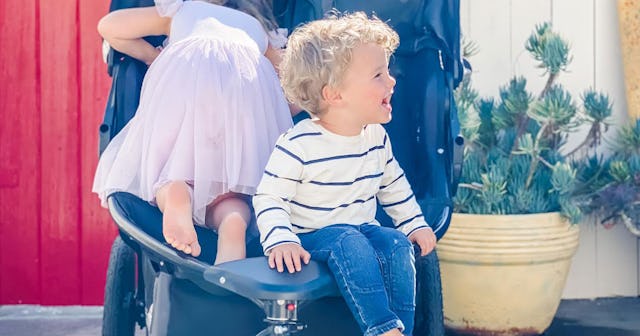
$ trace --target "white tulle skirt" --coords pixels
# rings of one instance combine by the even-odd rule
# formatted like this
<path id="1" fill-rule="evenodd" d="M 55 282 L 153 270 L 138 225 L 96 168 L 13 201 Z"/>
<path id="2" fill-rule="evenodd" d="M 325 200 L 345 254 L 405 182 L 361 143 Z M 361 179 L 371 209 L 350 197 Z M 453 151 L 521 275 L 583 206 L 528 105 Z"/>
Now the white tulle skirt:
<path id="1" fill-rule="evenodd" d="M 107 195 L 120 191 L 132 193 L 149 202 L 154 202 L 156 190 L 170 181 L 185 181 L 193 186 L 193 219 L 198 224 L 204 224 L 207 205 L 220 195 L 230 192 L 252 195 L 256 189 L 269 156 L 279 135 L 292 126 L 289 110 L 276 74 L 271 64 L 254 46 L 232 43 L 217 39 L 200 37 L 180 41 L 166 47 L 151 66 L 144 80 L 139 107 L 135 116 L 112 141 L 102 155 L 97 168 L 93 188 L 105 206 Z"/>

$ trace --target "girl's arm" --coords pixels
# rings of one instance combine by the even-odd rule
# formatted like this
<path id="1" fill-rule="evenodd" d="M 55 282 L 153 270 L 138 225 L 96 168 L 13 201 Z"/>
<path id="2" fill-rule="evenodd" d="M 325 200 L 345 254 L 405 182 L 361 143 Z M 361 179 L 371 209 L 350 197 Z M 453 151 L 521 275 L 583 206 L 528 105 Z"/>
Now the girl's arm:
<path id="1" fill-rule="evenodd" d="M 265 57 L 271 62 L 274 67 L 277 74 L 279 75 L 279 66 L 282 59 L 282 54 L 283 50 L 274 48 L 269 44 L 265 53 Z M 296 105 L 289 103 L 289 107 L 292 117 L 296 115 L 302 111 L 302 109 Z"/>
<path id="2" fill-rule="evenodd" d="M 98 24 L 98 31 L 103 38 L 115 49 L 121 52 L 139 60 L 149 65 L 153 62 L 160 52 L 149 43 L 142 38 L 146 36 L 161 35 L 169 35 L 171 20 L 170 18 L 159 16 L 155 7 L 145 7 L 141 8 L 133 8 L 114 11 L 102 18 Z"/>

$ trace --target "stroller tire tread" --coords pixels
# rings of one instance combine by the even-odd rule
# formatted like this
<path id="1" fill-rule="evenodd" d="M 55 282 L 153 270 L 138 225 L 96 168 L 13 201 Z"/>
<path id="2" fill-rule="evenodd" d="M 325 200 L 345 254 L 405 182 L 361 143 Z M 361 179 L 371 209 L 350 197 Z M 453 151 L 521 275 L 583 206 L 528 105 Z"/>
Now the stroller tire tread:
<path id="1" fill-rule="evenodd" d="M 133 336 L 135 332 L 136 317 L 135 302 L 135 251 L 125 243 L 119 235 L 115 239 L 111 250 L 106 280 L 103 315 L 102 336 Z"/>

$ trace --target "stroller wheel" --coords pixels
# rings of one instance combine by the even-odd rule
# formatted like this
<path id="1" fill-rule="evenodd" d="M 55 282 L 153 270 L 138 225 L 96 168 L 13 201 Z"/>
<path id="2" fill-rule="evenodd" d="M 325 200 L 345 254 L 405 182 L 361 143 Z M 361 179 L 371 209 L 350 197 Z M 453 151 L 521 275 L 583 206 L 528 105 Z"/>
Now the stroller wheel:
<path id="1" fill-rule="evenodd" d="M 102 336 L 133 336 L 135 331 L 136 315 L 135 306 L 135 255 L 133 249 L 125 244 L 119 235 L 114 241 L 111 250 L 106 280 L 102 332 Z"/>

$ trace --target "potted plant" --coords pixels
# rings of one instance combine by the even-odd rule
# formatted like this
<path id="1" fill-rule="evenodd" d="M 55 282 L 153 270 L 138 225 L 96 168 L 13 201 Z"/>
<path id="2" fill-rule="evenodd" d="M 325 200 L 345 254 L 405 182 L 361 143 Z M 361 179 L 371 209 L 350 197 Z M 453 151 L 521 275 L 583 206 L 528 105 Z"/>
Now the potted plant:
<path id="1" fill-rule="evenodd" d="M 578 172 L 587 172 L 580 167 L 586 164 L 607 129 L 607 120 L 611 113 L 611 103 L 606 95 L 590 90 L 583 92 L 580 104 L 556 81 L 571 61 L 569 45 L 546 23 L 537 26 L 525 44 L 526 49 L 539 64 L 547 78 L 545 88 L 536 96 L 528 91 L 526 78 L 516 77 L 500 89 L 500 98 L 480 98 L 471 85 L 470 77 L 465 78 L 456 95 L 462 131 L 466 144 L 461 182 L 454 201 L 455 210 L 449 230 L 437 247 L 441 263 L 445 321 L 448 329 L 461 333 L 496 335 L 528 335 L 542 333 L 549 326 L 558 307 L 572 257 L 578 245 L 578 227 L 571 224 L 579 222 L 582 216 L 580 201 L 584 189 L 577 179 Z M 574 145 L 569 136 L 584 128 L 588 129 L 585 138 Z"/>

